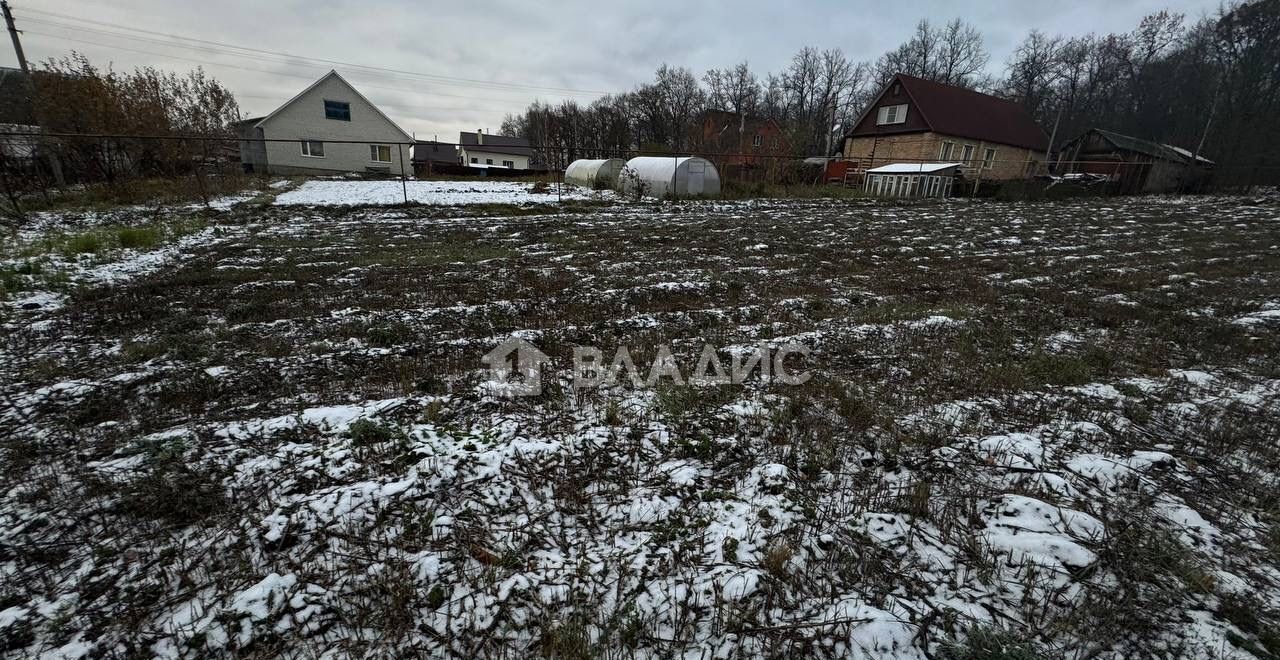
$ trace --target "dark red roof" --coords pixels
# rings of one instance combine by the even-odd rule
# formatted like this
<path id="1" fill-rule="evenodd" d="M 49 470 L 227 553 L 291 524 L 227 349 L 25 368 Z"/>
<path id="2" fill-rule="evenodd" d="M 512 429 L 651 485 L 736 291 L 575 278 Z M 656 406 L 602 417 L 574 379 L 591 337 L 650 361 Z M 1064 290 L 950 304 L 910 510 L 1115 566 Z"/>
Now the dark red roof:
<path id="1" fill-rule="evenodd" d="M 972 90 L 901 74 L 897 74 L 868 111 L 870 122 L 862 121 L 850 135 L 855 136 L 889 133 L 893 130 L 874 130 L 875 109 L 881 105 L 880 99 L 895 82 L 899 81 L 919 114 L 932 132 L 1043 151 L 1048 148 L 1049 138 L 1021 104 Z"/>

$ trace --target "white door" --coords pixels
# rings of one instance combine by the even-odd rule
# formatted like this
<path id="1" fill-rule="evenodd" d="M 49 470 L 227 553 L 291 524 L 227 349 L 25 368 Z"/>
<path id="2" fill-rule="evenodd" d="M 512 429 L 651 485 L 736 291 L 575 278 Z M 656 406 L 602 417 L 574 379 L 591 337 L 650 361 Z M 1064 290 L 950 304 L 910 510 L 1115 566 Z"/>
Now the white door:
<path id="1" fill-rule="evenodd" d="M 693 161 L 688 163 L 688 180 L 687 191 L 689 195 L 699 195 L 703 193 L 704 187 L 705 163 L 698 161 Z"/>

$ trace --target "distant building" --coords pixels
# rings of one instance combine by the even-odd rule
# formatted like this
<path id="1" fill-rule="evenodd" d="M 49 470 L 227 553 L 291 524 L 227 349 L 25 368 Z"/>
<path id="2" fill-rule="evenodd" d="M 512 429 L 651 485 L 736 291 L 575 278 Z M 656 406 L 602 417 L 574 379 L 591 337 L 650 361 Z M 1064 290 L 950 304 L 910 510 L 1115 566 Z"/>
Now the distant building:
<path id="1" fill-rule="evenodd" d="M 36 124 L 35 112 L 31 96 L 32 85 L 30 77 L 19 69 L 8 67 L 0 67 L 0 124 L 18 125 L 27 126 Z"/>
<path id="2" fill-rule="evenodd" d="M 13 134 L 0 137 L 0 154 L 10 165 L 25 169 L 33 166 L 37 160 L 40 128 L 36 125 L 35 112 L 31 95 L 32 86 L 30 77 L 19 69 L 7 67 L 0 67 L 0 132 Z"/>
<path id="3" fill-rule="evenodd" d="M 412 153 L 412 161 L 415 173 L 430 173 L 434 167 L 443 166 L 458 166 L 461 161 L 456 145 L 434 141 L 419 140 L 414 143 Z"/>
<path id="4" fill-rule="evenodd" d="M 485 134 L 481 129 L 474 132 L 461 132 L 459 140 L 459 155 L 464 166 L 483 168 L 502 168 L 522 170 L 530 169 L 533 151 L 528 140 L 524 138 L 492 135 Z"/>
<path id="5" fill-rule="evenodd" d="M 1105 175 L 1115 186 L 1117 193 L 1150 193 L 1195 191 L 1206 182 L 1214 165 L 1213 161 L 1199 156 L 1186 149 L 1124 135 L 1098 128 L 1093 128 L 1065 144 L 1059 152 L 1059 173 Z"/>
<path id="6" fill-rule="evenodd" d="M 400 173 L 402 157 L 409 158 L 409 148 L 400 144 L 412 142 L 412 138 L 335 71 L 331 71 L 269 115 L 238 122 L 235 127 L 240 137 L 240 159 L 247 171 L 281 174 L 327 174 L 343 172 Z"/>
<path id="7" fill-rule="evenodd" d="M 974 91 L 897 73 L 843 139 L 842 157 L 860 164 L 850 172 L 858 174 L 878 165 L 901 162 L 929 162 L 960 163 L 966 176 L 988 180 L 1004 180 L 1024 178 L 1034 174 L 1044 161 L 1050 140 L 1021 104 Z"/>
<path id="8" fill-rule="evenodd" d="M 772 119 L 719 110 L 710 110 L 703 113 L 701 125 L 703 151 L 709 155 L 724 154 L 715 159 L 725 166 L 760 167 L 772 160 L 772 156 L 789 154 L 790 146 L 780 125 Z"/>

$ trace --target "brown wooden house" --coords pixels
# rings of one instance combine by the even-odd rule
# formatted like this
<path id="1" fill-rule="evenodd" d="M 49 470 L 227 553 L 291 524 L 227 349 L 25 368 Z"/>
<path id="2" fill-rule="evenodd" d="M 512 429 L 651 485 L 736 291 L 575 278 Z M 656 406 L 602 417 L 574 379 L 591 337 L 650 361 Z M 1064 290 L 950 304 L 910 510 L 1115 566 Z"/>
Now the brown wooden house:
<path id="1" fill-rule="evenodd" d="M 897 73 L 843 138 L 841 155 L 855 180 L 867 169 L 891 163 L 960 163 L 963 176 L 985 180 L 1007 180 L 1029 177 L 1042 168 L 1050 140 L 1021 104 L 971 90 Z"/>

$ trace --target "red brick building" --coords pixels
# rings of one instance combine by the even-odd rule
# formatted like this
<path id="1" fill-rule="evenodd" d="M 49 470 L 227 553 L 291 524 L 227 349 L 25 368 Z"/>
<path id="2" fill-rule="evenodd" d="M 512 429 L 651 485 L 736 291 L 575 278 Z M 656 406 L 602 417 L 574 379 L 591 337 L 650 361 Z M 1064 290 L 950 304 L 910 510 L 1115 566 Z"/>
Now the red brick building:
<path id="1" fill-rule="evenodd" d="M 775 120 L 717 110 L 703 112 L 700 154 L 714 162 L 720 170 L 734 169 L 746 171 L 761 170 L 779 163 L 779 159 L 770 157 L 790 154 L 790 146 L 780 125 Z"/>

